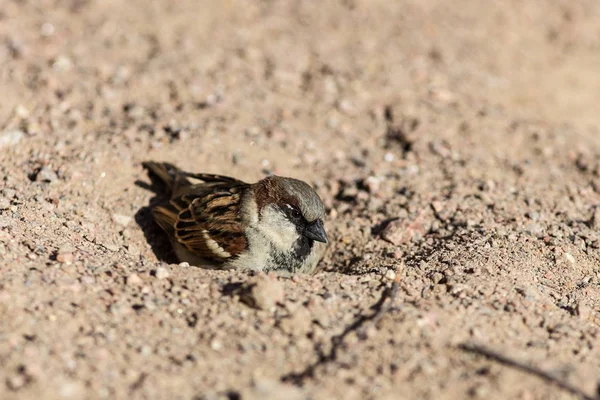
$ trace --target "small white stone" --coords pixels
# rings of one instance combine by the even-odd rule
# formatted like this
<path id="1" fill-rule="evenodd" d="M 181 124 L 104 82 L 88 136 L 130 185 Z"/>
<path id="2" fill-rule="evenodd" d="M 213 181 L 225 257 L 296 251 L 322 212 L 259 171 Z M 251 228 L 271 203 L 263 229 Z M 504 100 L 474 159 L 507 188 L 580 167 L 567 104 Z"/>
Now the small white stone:
<path id="1" fill-rule="evenodd" d="M 130 216 L 119 214 L 113 214 L 112 217 L 113 221 L 119 225 L 123 226 L 127 226 L 128 224 L 132 222 L 133 218 Z"/>
<path id="2" fill-rule="evenodd" d="M 179 267 L 185 268 L 190 267 L 190 264 L 187 262 L 181 262 L 179 265 Z"/>
<path id="3" fill-rule="evenodd" d="M 153 352 L 151 347 L 146 345 L 145 345 L 141 347 L 140 350 L 141 355 L 146 356 L 150 356 L 152 353 Z"/>
<path id="4" fill-rule="evenodd" d="M 55 60 L 53 64 L 53 68 L 58 71 L 66 71 L 70 70 L 73 66 L 73 64 L 70 58 L 66 56 L 62 55 Z"/>
<path id="5" fill-rule="evenodd" d="M 127 284 L 133 286 L 138 286 L 142 284 L 143 282 L 139 275 L 135 273 L 131 273 L 127 278 Z"/>
<path id="6" fill-rule="evenodd" d="M 82 392 L 84 389 L 81 383 L 77 382 L 65 382 L 60 385 L 59 393 L 61 398 L 66 399 L 73 398 L 71 399 L 82 398 Z"/>
<path id="7" fill-rule="evenodd" d="M 368 176 L 363 182 L 369 193 L 373 194 L 378 192 L 380 188 L 381 180 L 376 177 L 372 176 Z"/>
<path id="8" fill-rule="evenodd" d="M 158 267 L 156 270 L 156 271 L 155 275 L 157 279 L 165 279 L 169 277 L 170 276 L 169 272 L 166 268 L 162 267 Z"/>
<path id="9" fill-rule="evenodd" d="M 11 131 L 6 131 L 1 134 L 0 135 L 0 148 L 11 146 L 18 144 L 24 137 L 25 135 L 22 131 L 16 130 L 9 130 Z"/>
<path id="10" fill-rule="evenodd" d="M 53 35 L 54 35 L 56 30 L 54 25 L 48 22 L 44 22 L 46 23 L 43 23 L 40 29 L 40 34 L 45 37 L 49 37 Z"/>
<path id="11" fill-rule="evenodd" d="M 40 169 L 36 175 L 35 180 L 39 182 L 52 182 L 57 181 L 58 177 L 55 171 L 51 168 L 47 166 L 45 166 Z"/>
<path id="12" fill-rule="evenodd" d="M 30 114 L 28 109 L 22 105 L 18 105 L 15 109 L 15 113 L 19 118 L 24 119 L 30 116 L 28 115 Z"/>
<path id="13" fill-rule="evenodd" d="M 10 200 L 5 198 L 0 198 L 0 210 L 10 209 L 11 204 Z"/>
<path id="14" fill-rule="evenodd" d="M 567 252 L 566 251 L 565 256 L 566 260 L 570 263 L 573 264 L 575 264 L 575 260 L 576 261 L 574 256 Z"/>
<path id="15" fill-rule="evenodd" d="M 222 343 L 217 339 L 213 339 L 215 340 L 212 340 L 210 345 L 213 350 L 218 351 L 222 348 Z"/>
<path id="16" fill-rule="evenodd" d="M 390 269 L 385 273 L 385 278 L 388 280 L 392 281 L 395 280 L 396 276 L 396 272 Z"/>

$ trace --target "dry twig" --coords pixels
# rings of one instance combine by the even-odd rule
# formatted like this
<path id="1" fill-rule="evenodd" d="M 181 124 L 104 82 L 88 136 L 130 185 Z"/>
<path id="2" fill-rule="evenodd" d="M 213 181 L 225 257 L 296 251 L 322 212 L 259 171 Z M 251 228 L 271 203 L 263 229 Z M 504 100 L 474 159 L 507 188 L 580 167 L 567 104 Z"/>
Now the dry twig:
<path id="1" fill-rule="evenodd" d="M 336 360 L 338 352 L 342 347 L 346 336 L 352 332 L 355 331 L 360 339 L 367 339 L 366 331 L 369 326 L 374 326 L 386 313 L 390 311 L 399 290 L 400 276 L 400 271 L 398 271 L 392 285 L 384 290 L 379 300 L 371 308 L 376 309 L 373 314 L 366 316 L 362 315 L 351 324 L 345 328 L 342 333 L 331 338 L 331 348 L 328 354 L 319 354 L 319 358 L 315 363 L 308 365 L 302 372 L 287 374 L 280 379 L 285 382 L 290 381 L 298 385 L 302 384 L 306 378 L 313 377 L 317 368 Z M 371 324 L 367 325 L 368 321 Z"/>
<path id="2" fill-rule="evenodd" d="M 584 400 L 599 400 L 599 397 L 594 397 L 587 394 L 579 388 L 574 386 L 562 379 L 549 372 L 511 358 L 507 356 L 481 345 L 473 343 L 464 343 L 459 346 L 462 350 L 481 355 L 505 365 L 536 376 L 557 386 Z"/>
<path id="3" fill-rule="evenodd" d="M 363 324 L 361 328 L 357 332 L 358 336 L 363 339 L 365 339 L 367 335 L 366 334 L 367 329 L 371 326 L 375 326 L 382 318 L 392 307 L 395 301 L 399 288 L 401 274 L 399 273 L 402 271 L 397 271 L 393 282 L 390 288 L 385 291 L 380 300 L 374 307 L 376 310 L 374 314 L 369 318 L 370 322 L 369 324 Z M 389 299 L 387 303 L 385 303 L 385 299 Z"/>

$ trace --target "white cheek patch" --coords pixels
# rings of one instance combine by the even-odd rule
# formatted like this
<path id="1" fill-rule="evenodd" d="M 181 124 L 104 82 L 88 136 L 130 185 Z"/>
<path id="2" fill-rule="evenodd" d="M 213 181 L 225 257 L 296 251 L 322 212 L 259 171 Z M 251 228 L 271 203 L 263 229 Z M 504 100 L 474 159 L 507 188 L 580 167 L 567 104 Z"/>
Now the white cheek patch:
<path id="1" fill-rule="evenodd" d="M 231 257 L 231 254 L 225 250 L 213 239 L 209 235 L 207 230 L 203 230 L 202 232 L 205 240 L 206 246 L 216 255 L 223 258 L 227 258 Z"/>
<path id="2" fill-rule="evenodd" d="M 281 211 L 271 206 L 267 206 L 262 210 L 262 214 L 259 222 L 256 227 L 262 234 L 268 238 L 275 247 L 282 251 L 287 252 L 291 250 L 299 237 L 296 227 Z"/>

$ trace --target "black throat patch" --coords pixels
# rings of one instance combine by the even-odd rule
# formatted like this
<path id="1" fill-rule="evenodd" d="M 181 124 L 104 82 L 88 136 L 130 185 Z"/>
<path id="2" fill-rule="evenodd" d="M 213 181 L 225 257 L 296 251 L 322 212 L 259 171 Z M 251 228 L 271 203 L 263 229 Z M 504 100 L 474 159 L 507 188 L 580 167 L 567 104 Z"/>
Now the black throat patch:
<path id="1" fill-rule="evenodd" d="M 270 252 L 271 260 L 273 265 L 269 265 L 265 270 L 286 270 L 294 273 L 299 270 L 313 249 L 314 241 L 301 235 L 294 245 L 292 250 L 288 252 L 282 252 L 272 247 Z"/>
<path id="2" fill-rule="evenodd" d="M 297 259 L 303 261 L 307 258 L 311 251 L 313 247 L 314 241 L 302 235 L 300 236 L 294 245 L 293 252 Z"/>

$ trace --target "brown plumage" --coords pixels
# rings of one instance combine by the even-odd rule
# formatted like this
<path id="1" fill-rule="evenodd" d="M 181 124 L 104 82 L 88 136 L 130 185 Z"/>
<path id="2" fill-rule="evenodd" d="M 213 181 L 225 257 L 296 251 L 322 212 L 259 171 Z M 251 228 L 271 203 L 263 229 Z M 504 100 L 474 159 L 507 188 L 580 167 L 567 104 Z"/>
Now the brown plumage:
<path id="1" fill-rule="evenodd" d="M 144 167 L 161 179 L 170 192 L 170 199 L 166 202 L 157 206 L 152 210 L 152 214 L 157 224 L 178 243 L 197 256 L 218 263 L 223 262 L 230 258 L 239 255 L 246 247 L 246 240 L 241 223 L 240 207 L 241 193 L 250 186 L 242 181 L 223 176 L 204 174 L 190 174 L 181 171 L 171 164 L 166 163 L 144 162 Z M 188 177 L 204 181 L 198 184 L 193 184 L 187 179 Z M 209 246 L 210 240 L 214 241 L 219 247 Z"/>
<path id="2" fill-rule="evenodd" d="M 153 208 L 152 215 L 156 222 L 168 235 L 179 259 L 197 265 L 215 268 L 245 268 L 268 271 L 272 270 L 287 275 L 299 272 L 314 272 L 328 240 L 322 223 L 325 212 L 321 199 L 309 185 L 296 179 L 274 176 L 265 178 L 252 185 L 230 177 L 206 174 L 195 174 L 182 171 L 169 163 L 145 162 L 144 166 L 164 183 L 169 199 Z M 194 184 L 191 180 L 200 181 Z"/>

